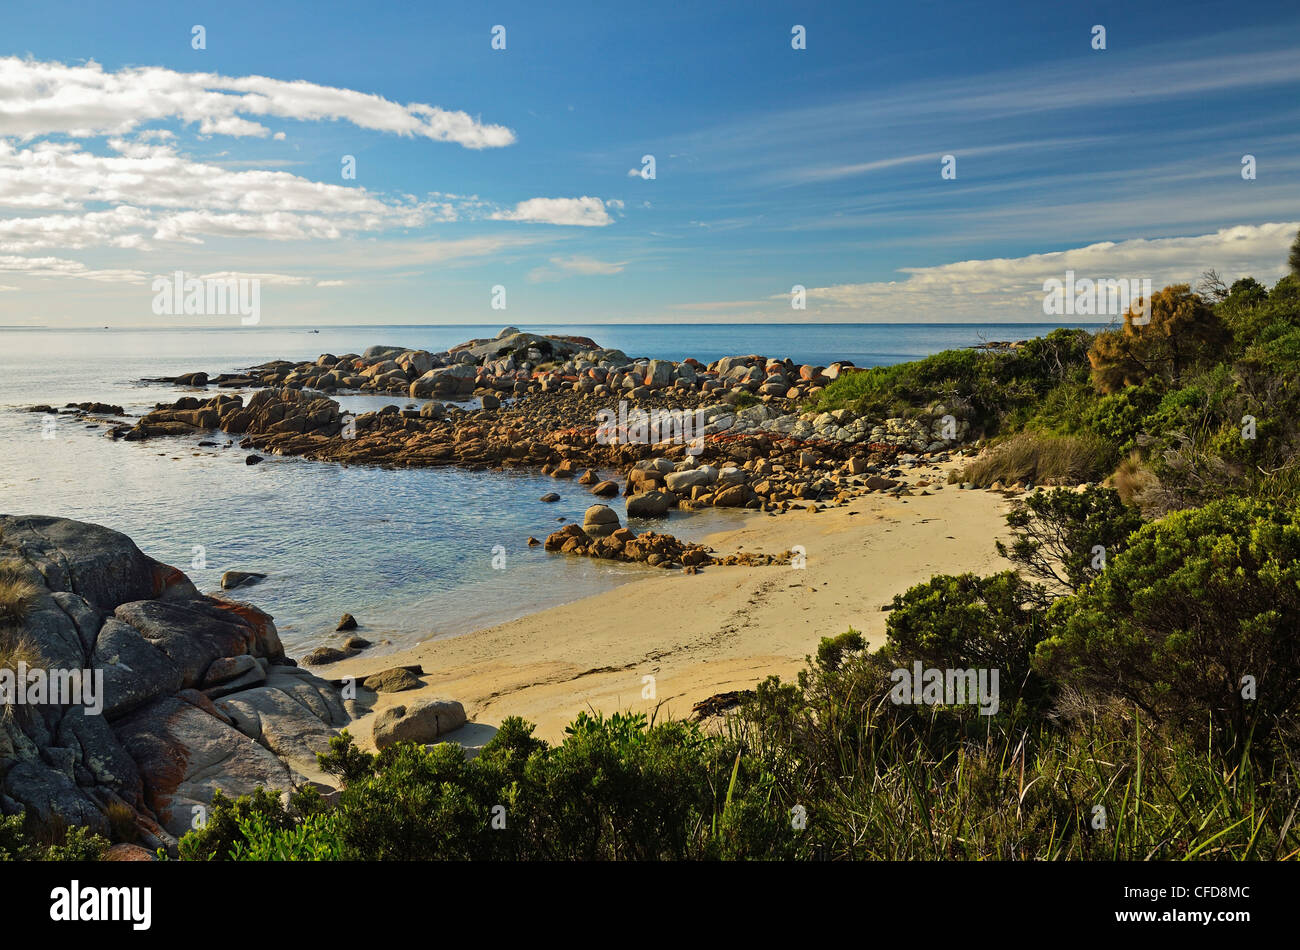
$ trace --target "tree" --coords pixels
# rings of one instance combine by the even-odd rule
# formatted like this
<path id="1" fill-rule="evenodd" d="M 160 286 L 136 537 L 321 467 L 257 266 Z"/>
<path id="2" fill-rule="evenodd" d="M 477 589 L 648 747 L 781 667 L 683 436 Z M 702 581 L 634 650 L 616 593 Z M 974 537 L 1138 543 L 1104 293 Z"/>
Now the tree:
<path id="1" fill-rule="evenodd" d="M 1217 357 L 1231 341 L 1231 336 L 1211 307 L 1184 284 L 1169 286 L 1151 296 L 1150 322 L 1141 322 L 1145 301 L 1136 301 L 1125 315 L 1124 328 L 1098 333 L 1088 354 L 1095 386 L 1101 393 L 1113 393 L 1129 385 L 1140 384 L 1151 377 L 1160 377 L 1177 386 L 1186 371 L 1200 363 Z"/>
<path id="2" fill-rule="evenodd" d="M 1295 239 L 1290 249 L 1289 260 L 1290 275 L 1300 278 L 1300 231 L 1298 231 Z"/>
<path id="3" fill-rule="evenodd" d="M 1054 593 L 1073 593 L 1100 574 L 1106 562 L 1121 551 L 1130 535 L 1143 525 L 1139 511 L 1123 504 L 1117 491 L 1093 486 L 1081 493 L 1066 489 L 1035 493 L 1015 503 L 1006 520 L 1013 531 L 1012 544 L 995 541 L 999 554 L 1022 566 L 1027 573 L 1047 582 Z"/>
<path id="4" fill-rule="evenodd" d="M 1217 303 L 1225 299 L 1230 293 L 1229 287 L 1215 269 L 1211 269 L 1202 273 L 1201 278 L 1197 286 L 1197 293 L 1203 298 L 1213 303 Z"/>

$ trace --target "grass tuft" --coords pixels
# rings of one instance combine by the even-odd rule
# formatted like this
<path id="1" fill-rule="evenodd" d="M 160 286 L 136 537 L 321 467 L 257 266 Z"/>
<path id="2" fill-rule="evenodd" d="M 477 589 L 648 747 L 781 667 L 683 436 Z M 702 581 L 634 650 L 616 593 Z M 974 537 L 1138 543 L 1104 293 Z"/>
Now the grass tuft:
<path id="1" fill-rule="evenodd" d="M 987 487 L 999 481 L 1008 486 L 1021 481 L 1037 485 L 1078 483 L 1097 481 L 1106 476 L 1114 467 L 1116 451 L 1112 443 L 1094 435 L 1046 435 L 1024 431 L 994 445 L 965 467 L 960 476 L 959 481 L 971 482 L 980 487 Z"/>

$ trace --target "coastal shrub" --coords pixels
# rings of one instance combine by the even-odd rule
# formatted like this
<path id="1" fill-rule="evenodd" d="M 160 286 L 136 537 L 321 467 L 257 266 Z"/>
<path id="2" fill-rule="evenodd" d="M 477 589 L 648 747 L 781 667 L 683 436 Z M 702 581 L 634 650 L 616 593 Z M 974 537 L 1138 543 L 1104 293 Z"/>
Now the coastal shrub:
<path id="1" fill-rule="evenodd" d="M 317 753 L 318 764 L 325 773 L 333 776 L 346 786 L 363 779 L 373 771 L 374 763 L 374 756 L 358 748 L 346 728 L 337 735 L 330 738 L 329 745 L 329 753 Z"/>
<path id="2" fill-rule="evenodd" d="M 1296 511 L 1253 500 L 1227 499 L 1196 510 L 1176 512 L 1137 531 L 1101 575 L 1078 594 L 1055 603 L 1050 613 L 1051 636 L 1039 646 L 1035 664 L 1044 674 L 1087 693 L 1120 697 L 1157 723 L 1199 740 L 1209 731 L 1221 746 L 1239 752 L 1251 738 L 1260 746 L 1292 726 L 1300 707 L 1300 636 L 1300 519 Z"/>
<path id="3" fill-rule="evenodd" d="M 1149 729 L 1133 711 L 1098 709 L 1074 721 L 1023 718 L 1017 709 L 978 719 L 978 728 L 956 729 L 947 710 L 898 707 L 883 701 L 881 655 L 850 652 L 833 669 L 815 661 L 791 684 L 771 677 L 727 724 L 771 775 L 771 798 L 786 808 L 799 803 L 808 821 L 795 840 L 794 856 L 817 859 L 890 860 L 1053 860 L 1296 859 L 1300 842 L 1290 811 L 1300 802 L 1295 762 L 1287 758 L 1259 765 L 1247 760 L 1228 771 L 1190 743 L 1172 740 Z M 1106 827 L 1093 827 L 1098 804 L 1107 810 Z"/>
<path id="4" fill-rule="evenodd" d="M 887 623 L 886 657 L 904 668 L 919 660 L 927 668 L 954 669 L 998 669 L 1001 696 L 1011 701 L 1022 696 L 1035 703 L 1043 698 L 1045 684 L 1031 671 L 1032 656 L 1047 632 L 1045 620 L 1046 592 L 1041 586 L 1029 583 L 1013 570 L 985 577 L 969 573 L 958 575 L 938 575 L 894 597 Z"/>
<path id="5" fill-rule="evenodd" d="M 1033 484 L 1086 482 L 1099 480 L 1113 469 L 1118 460 L 1118 452 L 1114 444 L 1096 435 L 1058 436 L 1022 431 L 995 444 L 966 466 L 953 481 L 971 482 L 980 487 L 988 487 L 999 481 L 1008 486 L 1020 482 Z"/>
<path id="6" fill-rule="evenodd" d="M 480 780 L 479 770 L 466 760 L 462 747 L 449 742 L 427 747 L 402 741 L 384 749 L 374 758 L 373 773 L 346 786 L 338 797 L 336 829 L 349 856 L 365 860 L 466 860 L 476 857 L 502 857 L 490 826 L 492 805 L 503 804 Z"/>
<path id="7" fill-rule="evenodd" d="M 344 858 L 344 847 L 335 827 L 336 819 L 332 813 L 308 815 L 288 829 L 255 812 L 238 820 L 240 836 L 234 840 L 228 859 L 236 861 L 315 861 L 340 860 Z"/>
<path id="8" fill-rule="evenodd" d="M 394 744 L 370 759 L 367 775 L 348 769 L 349 778 L 335 805 L 333 830 L 348 858 L 415 860 L 479 859 L 550 860 L 677 859 L 725 855 L 753 845 L 765 828 L 782 827 L 763 797 L 761 776 L 716 738 L 705 735 L 696 724 L 675 721 L 650 724 L 643 714 L 616 713 L 608 717 L 582 714 L 567 728 L 564 742 L 552 747 L 534 737 L 532 725 L 510 718 L 476 758 L 467 760 L 460 746 L 445 742 L 428 748 L 406 743 Z M 349 749 L 351 737 L 339 737 L 321 763 L 339 769 L 363 761 Z"/>
<path id="9" fill-rule="evenodd" d="M 1086 379 L 1086 351 L 1092 336 L 1083 330 L 1058 329 L 1015 350 L 947 350 L 916 361 L 872 368 L 868 370 L 843 374 L 829 384 L 808 407 L 819 412 L 847 407 L 859 415 L 883 418 L 937 404 L 968 406 L 971 420 L 978 428 L 996 428 L 1004 414 L 1036 402 L 1067 381 Z"/>
<path id="10" fill-rule="evenodd" d="M 1237 280 L 1231 287 L 1228 296 L 1215 306 L 1216 313 L 1232 333 L 1237 346 L 1242 348 L 1259 339 L 1264 332 L 1275 320 L 1275 309 L 1268 306 L 1269 294 L 1267 288 L 1252 278 L 1248 277 Z"/>
<path id="11" fill-rule="evenodd" d="M 1115 393 L 1125 386 L 1139 384 L 1156 375 L 1178 386 L 1186 373 L 1202 365 L 1219 361 L 1231 341 L 1231 335 L 1213 310 L 1185 284 L 1169 286 L 1152 295 L 1150 320 L 1145 324 L 1134 322 L 1143 315 L 1143 301 L 1136 301 L 1125 315 L 1123 329 L 1101 332 L 1096 336 L 1088 353 L 1094 384 L 1100 393 Z"/>
<path id="12" fill-rule="evenodd" d="M 1152 414 L 1163 398 L 1164 382 L 1153 377 L 1142 385 L 1126 387 L 1120 391 L 1102 396 L 1090 404 L 1081 415 L 1081 429 L 1094 433 L 1114 444 L 1121 456 L 1135 449 L 1140 436 L 1152 428 Z"/>
<path id="13" fill-rule="evenodd" d="M 1169 860 L 1174 859 L 1293 859 L 1300 855 L 1300 836 L 1292 819 L 1300 803 L 1295 761 L 1282 754 L 1265 763 L 1244 757 L 1229 770 L 1192 743 L 1147 727 L 1145 714 L 1123 706 L 1091 708 L 1086 715 L 1048 719 L 1005 707 L 995 716 L 958 716 L 949 710 L 887 703 L 891 659 L 850 632 L 824 642 L 793 684 L 769 676 L 714 735 L 688 723 L 648 723 L 642 714 L 579 717 L 556 748 L 533 737 L 533 726 L 512 718 L 474 760 L 454 746 L 394 745 L 373 758 L 373 774 L 349 785 L 332 804 L 284 808 L 276 795 L 258 793 L 263 806 L 239 814 L 219 859 L 284 860 L 412 856 L 518 860 L 605 859 Z M 479 832 L 493 801 L 504 804 L 505 826 Z M 398 821 L 382 810 L 382 793 L 399 796 Z M 218 805 L 209 827 L 235 815 L 227 799 Z M 181 857 L 200 858 L 191 834 L 182 839 Z M 1106 827 L 1093 827 L 1097 804 L 1107 809 Z M 413 846 L 399 849 L 397 834 L 415 835 Z"/>
<path id="14" fill-rule="evenodd" d="M 998 430 L 1004 433 L 1027 431 L 1050 435 L 1076 435 L 1087 430 L 1082 421 L 1097 401 L 1098 397 L 1090 382 L 1085 379 L 1081 381 L 1071 380 L 1060 384 L 1047 391 L 1040 399 L 1025 404 L 1007 413 L 998 426 Z"/>
<path id="15" fill-rule="evenodd" d="M 1012 540 L 1009 545 L 1000 540 L 994 541 L 998 553 L 1016 564 L 1029 575 L 1045 583 L 1049 591 L 1058 594 L 1076 592 L 1100 573 L 1107 561 L 1123 551 L 1129 536 L 1143 524 L 1140 512 L 1124 503 L 1119 493 L 1113 489 L 1091 485 L 1081 492 L 1064 489 L 1036 492 L 1015 501 L 1007 517 L 1008 526 L 1012 529 Z"/>
<path id="16" fill-rule="evenodd" d="M 68 826 L 60 824 L 43 830 L 39 837 L 29 832 L 25 815 L 21 813 L 9 816 L 0 816 L 0 862 L 15 861 L 69 861 L 80 862 L 100 860 L 110 845 L 109 841 L 83 826 Z"/>
<path id="17" fill-rule="evenodd" d="M 840 668 L 842 662 L 847 654 L 860 652 L 865 648 L 866 642 L 861 633 L 851 628 L 846 633 L 833 637 L 821 638 L 817 653 L 817 662 L 820 667 L 832 671 Z"/>
<path id="18" fill-rule="evenodd" d="M 178 852 L 181 860 L 229 860 L 236 852 L 246 853 L 261 846 L 245 837 L 251 829 L 261 838 L 273 833 L 293 831 L 295 824 L 295 816 L 282 800 L 280 793 L 258 787 L 253 793 L 232 799 L 220 791 L 216 791 L 203 826 L 188 832 L 178 841 Z"/>

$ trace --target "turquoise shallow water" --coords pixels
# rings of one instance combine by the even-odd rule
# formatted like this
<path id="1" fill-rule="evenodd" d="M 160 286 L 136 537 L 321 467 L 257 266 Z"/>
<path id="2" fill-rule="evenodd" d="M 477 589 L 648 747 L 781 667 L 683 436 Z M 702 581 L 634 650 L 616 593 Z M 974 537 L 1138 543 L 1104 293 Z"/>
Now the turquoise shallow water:
<path id="1" fill-rule="evenodd" d="M 103 401 L 136 413 L 180 395 L 173 387 L 139 384 L 140 378 L 200 370 L 220 373 L 274 358 L 304 359 L 386 343 L 441 350 L 471 337 L 495 335 L 494 327 L 335 328 L 319 332 L 257 327 L 237 330 L 0 330 L 0 512 L 55 515 L 95 522 L 126 532 L 148 554 L 186 570 L 202 589 L 212 589 L 228 568 L 263 572 L 269 579 L 240 593 L 273 614 L 291 654 L 338 640 L 333 628 L 343 611 L 355 614 L 366 637 L 405 646 L 431 636 L 459 633 L 590 595 L 644 575 L 647 568 L 552 555 L 524 546 L 527 536 L 545 537 L 564 518 L 577 521 L 593 499 L 582 487 L 531 473 L 464 472 L 453 469 L 394 471 L 274 458 L 250 468 L 239 448 L 199 448 L 197 438 L 119 444 L 66 419 L 45 439 L 40 415 L 16 411 L 31 404 Z M 862 366 L 895 362 L 954 346 L 1037 335 L 1048 327 L 883 326 L 797 328 L 684 326 L 524 328 L 584 335 L 634 356 L 710 360 L 727 354 L 756 352 L 821 363 L 844 357 Z M 750 516 L 730 510 L 675 515 L 665 530 L 693 540 Z M 397 400 L 367 396 L 352 408 L 371 408 Z M 505 549 L 504 570 L 492 567 L 496 546 Z M 536 501 L 552 489 L 563 497 L 556 505 Z"/>

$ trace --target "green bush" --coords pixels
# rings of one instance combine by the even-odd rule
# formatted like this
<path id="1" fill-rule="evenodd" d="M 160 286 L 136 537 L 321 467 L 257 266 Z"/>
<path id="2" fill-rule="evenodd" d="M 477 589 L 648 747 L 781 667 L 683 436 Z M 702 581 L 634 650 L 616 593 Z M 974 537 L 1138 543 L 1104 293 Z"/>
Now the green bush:
<path id="1" fill-rule="evenodd" d="M 957 669 L 978 668 L 998 669 L 1002 698 L 1010 701 L 1022 696 L 1035 703 L 1044 697 L 1044 683 L 1032 674 L 1031 663 L 1035 649 L 1046 634 L 1044 611 L 1047 596 L 1042 588 L 1025 582 L 1014 570 L 987 577 L 965 574 L 957 576 L 939 575 L 894 597 L 887 623 L 887 657 L 905 667 L 919 660 L 926 667 Z"/>
<path id="2" fill-rule="evenodd" d="M 240 839 L 234 842 L 229 858 L 236 861 L 311 861 L 342 860 L 345 852 L 335 827 L 336 819 L 333 814 L 318 814 L 305 817 L 291 828 L 285 829 L 261 814 L 253 813 L 239 820 Z"/>
<path id="3" fill-rule="evenodd" d="M 1076 596 L 1059 601 L 1051 610 L 1052 636 L 1038 648 L 1038 667 L 1043 673 L 1087 692 L 1120 697 L 1181 734 L 1203 736 L 1210 727 L 1217 742 L 1240 751 L 1253 733 L 1256 743 L 1265 744 L 1281 727 L 1290 728 L 1300 703 L 1295 685 L 1300 679 L 1300 524 L 1295 512 L 1260 502 L 1227 499 L 1199 509 L 1174 513 L 1139 530 L 1101 575 Z M 1254 677 L 1255 697 L 1245 696 L 1244 677 Z"/>
<path id="4" fill-rule="evenodd" d="M 184 860 L 228 860 L 240 849 L 256 849 L 259 845 L 246 839 L 246 830 L 253 829 L 260 835 L 292 832 L 295 824 L 295 816 L 284 804 L 279 793 L 258 787 L 252 794 L 233 799 L 217 790 L 203 825 L 185 834 L 178 843 L 179 856 Z"/>
<path id="5" fill-rule="evenodd" d="M 939 403 L 969 418 L 977 428 L 996 430 L 1003 416 L 1017 409 L 1033 405 L 1062 384 L 1087 379 L 1087 350 L 1092 337 L 1087 331 L 1058 329 L 1015 350 L 989 351 L 970 349 L 944 351 L 917 361 L 843 374 L 829 385 L 808 407 L 818 412 L 847 407 L 860 414 L 878 417 L 905 415 Z"/>
<path id="6" fill-rule="evenodd" d="M 82 826 L 58 826 L 38 834 L 31 833 L 24 813 L 10 816 L 0 816 L 0 862 L 17 861 L 58 861 L 83 862 L 100 860 L 111 845 L 109 841 Z"/>

